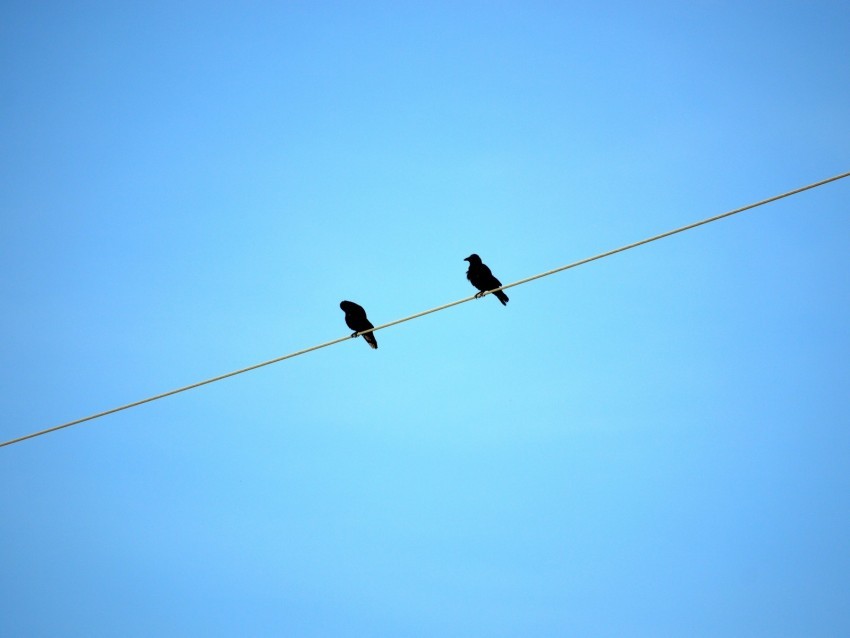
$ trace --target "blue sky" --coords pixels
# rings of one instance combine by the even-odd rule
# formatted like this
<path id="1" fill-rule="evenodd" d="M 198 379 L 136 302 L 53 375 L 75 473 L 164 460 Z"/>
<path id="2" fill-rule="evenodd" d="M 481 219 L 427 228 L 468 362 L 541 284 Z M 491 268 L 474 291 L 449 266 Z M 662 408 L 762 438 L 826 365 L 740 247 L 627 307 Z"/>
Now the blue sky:
<path id="1" fill-rule="evenodd" d="M 835 636 L 850 633 L 850 433 L 850 221 L 846 180 L 513 290 L 506 309 L 490 296 L 380 332 L 378 352 L 357 340 L 0 450 L 0 634 L 12 636 Z M 850 164 L 850 11 L 844 2 L 705 2 L 628 3 L 111 3 L 5 2 L 0 9 L 0 293 L 3 303 L 0 439 L 8 439 L 343 336 L 342 298 L 357 301 L 376 325 L 472 294 L 463 258 L 476 251 L 506 283 L 849 170 Z"/>

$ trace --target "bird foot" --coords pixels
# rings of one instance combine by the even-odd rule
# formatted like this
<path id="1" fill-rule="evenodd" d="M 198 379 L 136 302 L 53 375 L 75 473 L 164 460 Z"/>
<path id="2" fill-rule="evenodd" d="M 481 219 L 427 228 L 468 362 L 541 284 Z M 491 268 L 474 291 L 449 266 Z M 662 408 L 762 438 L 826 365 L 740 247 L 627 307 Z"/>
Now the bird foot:
<path id="1" fill-rule="evenodd" d="M 484 294 L 483 290 L 482 292 L 480 292 L 476 293 L 474 297 L 477 299 L 482 297 Z"/>
<path id="2" fill-rule="evenodd" d="M 359 336 L 359 333 L 357 332 L 355 332 L 351 334 L 351 338 L 355 338 Z"/>

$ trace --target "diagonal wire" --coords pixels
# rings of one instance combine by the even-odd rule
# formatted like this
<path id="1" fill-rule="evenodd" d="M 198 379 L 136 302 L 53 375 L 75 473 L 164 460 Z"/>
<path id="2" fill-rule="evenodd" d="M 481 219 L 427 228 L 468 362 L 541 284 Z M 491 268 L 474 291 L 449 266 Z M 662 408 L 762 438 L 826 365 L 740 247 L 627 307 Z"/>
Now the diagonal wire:
<path id="1" fill-rule="evenodd" d="M 377 331 L 461 304 L 476 299 L 477 294 L 408 316 L 353 335 L 339 338 L 224 374 L 91 415 L 0 443 L 0 447 L 6 446 L 128 409 L 231 377 L 345 341 L 352 337 Z M 608 251 L 541 273 L 514 282 L 484 293 L 484 295 L 517 286 L 597 260 L 731 216 L 850 176 L 850 171 L 835 176 L 711 217 Z"/>

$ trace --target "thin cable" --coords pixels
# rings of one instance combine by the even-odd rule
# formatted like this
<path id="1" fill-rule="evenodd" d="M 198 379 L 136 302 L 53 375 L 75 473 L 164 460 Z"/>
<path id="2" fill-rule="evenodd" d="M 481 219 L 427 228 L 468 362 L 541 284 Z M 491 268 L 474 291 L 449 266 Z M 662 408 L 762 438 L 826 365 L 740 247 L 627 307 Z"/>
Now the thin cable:
<path id="1" fill-rule="evenodd" d="M 746 206 L 739 208 L 669 231 L 587 258 L 583 259 L 561 267 L 520 280 L 504 286 L 500 289 L 505 289 L 516 286 L 597 260 L 618 253 L 679 233 L 773 202 L 829 183 L 850 176 L 850 171 L 768 198 Z M 490 294 L 496 290 L 485 293 Z"/>
<path id="2" fill-rule="evenodd" d="M 514 282 L 484 293 L 484 295 L 517 286 L 643 245 L 703 225 L 806 191 L 849 176 L 850 172 L 846 172 L 745 206 L 669 231 L 541 273 Z M 0 447 L 6 446 L 134 407 L 215 382 L 348 340 L 351 336 L 346 336 L 256 364 L 131 403 L 0 443 Z M 377 331 L 476 299 L 477 294 L 405 317 L 356 334 L 355 336 Z"/>
<path id="3" fill-rule="evenodd" d="M 234 376 L 316 350 L 347 340 L 351 336 L 346 336 L 263 362 L 185 386 L 111 409 L 72 421 L 0 443 L 0 447 L 12 444 L 58 430 L 134 407 L 176 394 Z"/>

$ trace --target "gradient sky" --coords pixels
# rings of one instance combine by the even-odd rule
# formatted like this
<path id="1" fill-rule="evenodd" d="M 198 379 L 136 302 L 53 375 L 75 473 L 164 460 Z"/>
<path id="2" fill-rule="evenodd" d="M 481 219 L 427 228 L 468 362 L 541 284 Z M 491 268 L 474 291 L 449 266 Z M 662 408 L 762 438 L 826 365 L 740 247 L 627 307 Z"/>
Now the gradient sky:
<path id="1" fill-rule="evenodd" d="M 508 308 L 488 297 L 379 332 L 377 352 L 358 339 L 118 414 L 0 449 L 0 636 L 351 636 L 828 637 L 850 635 L 850 183 L 848 179 L 509 291 Z M 850 170 L 850 10 L 846 2 L 705 2 L 330 3 L 326 2 L 3 2 L 0 9 L 0 295 L 3 299 L 0 439 L 9 439 L 343 336 L 342 299 L 362 304 L 376 325 L 470 295 L 463 258 L 476 251 L 506 283 Z"/>

